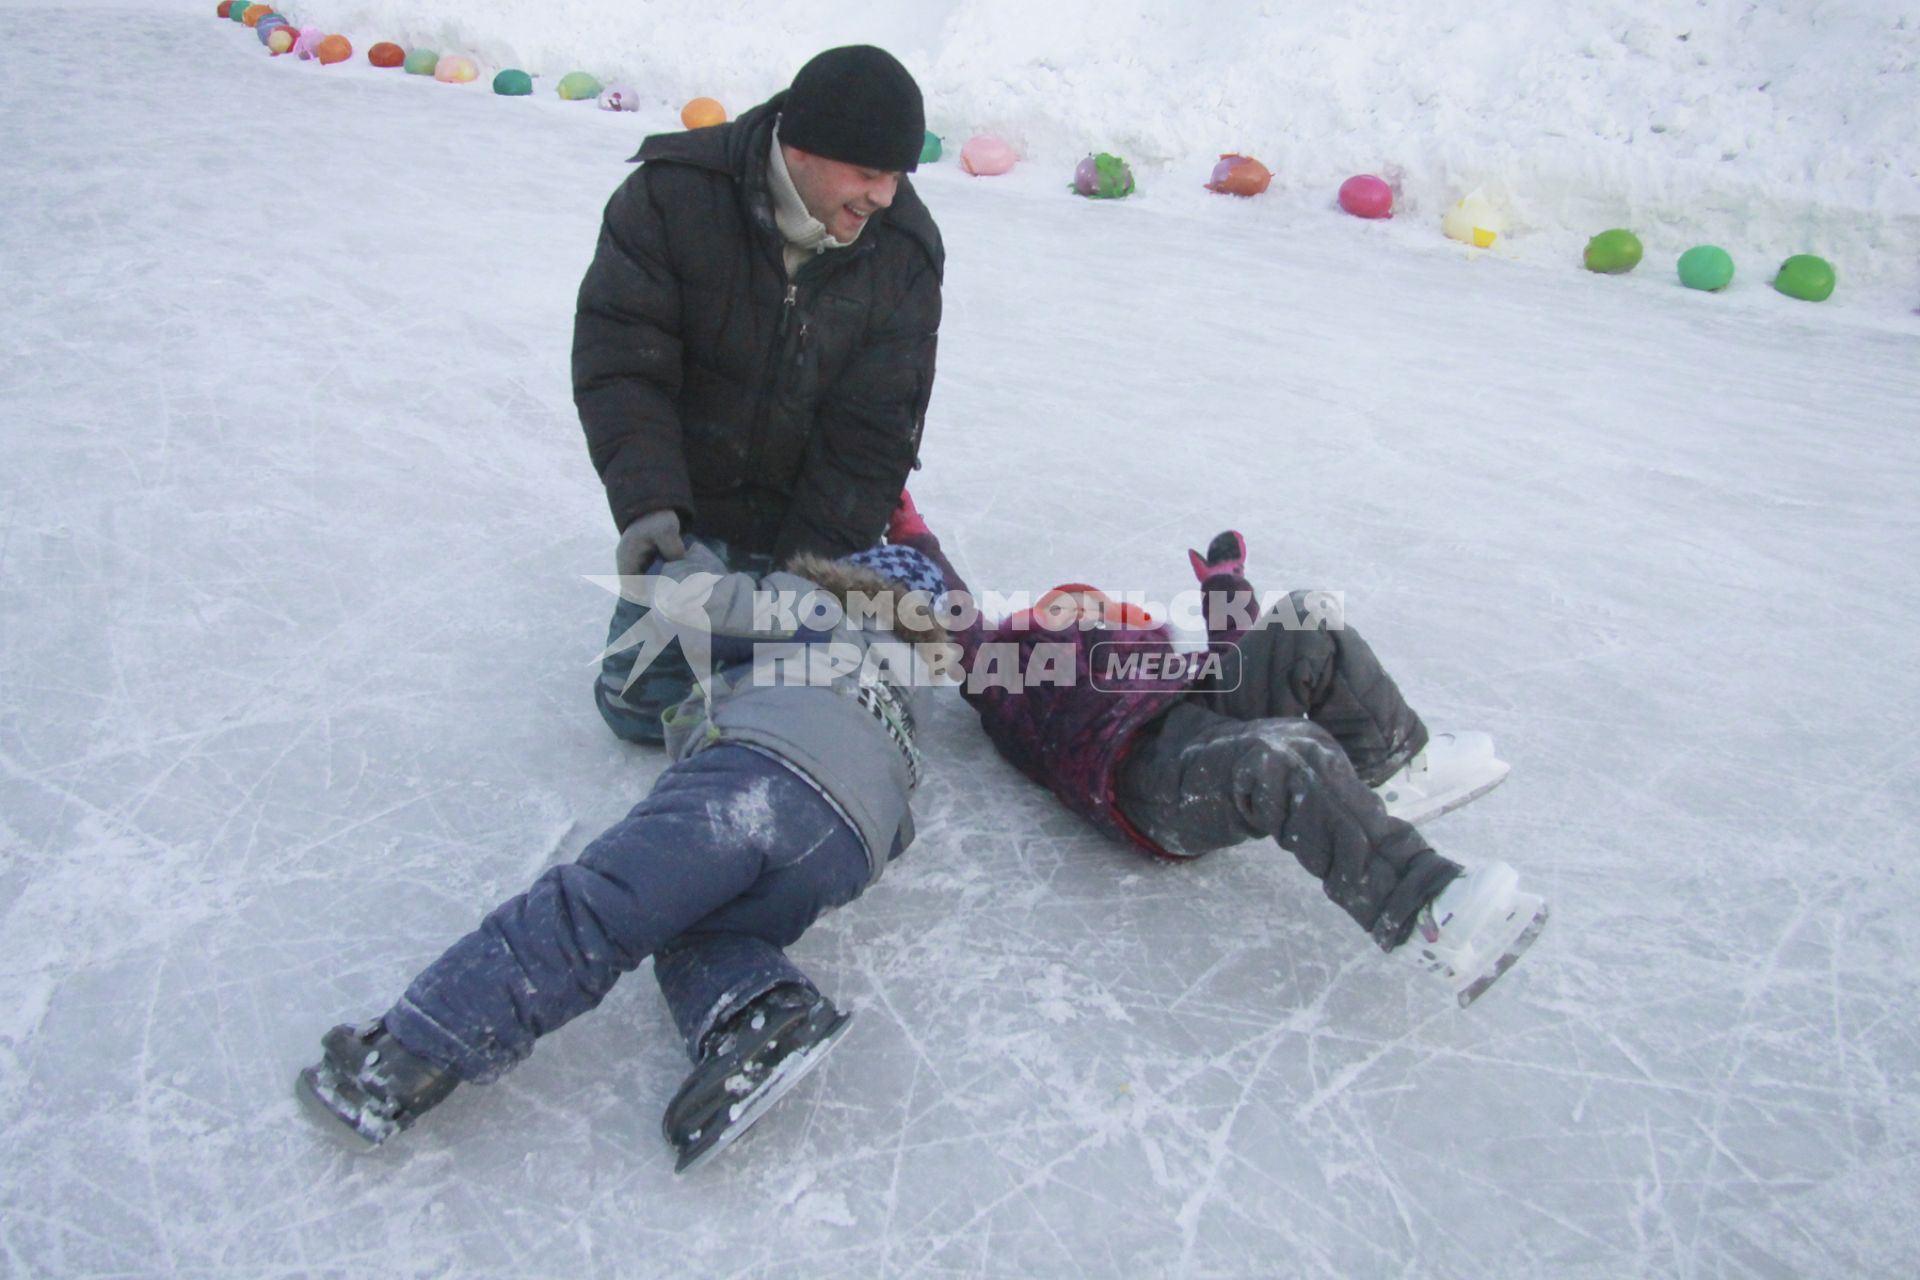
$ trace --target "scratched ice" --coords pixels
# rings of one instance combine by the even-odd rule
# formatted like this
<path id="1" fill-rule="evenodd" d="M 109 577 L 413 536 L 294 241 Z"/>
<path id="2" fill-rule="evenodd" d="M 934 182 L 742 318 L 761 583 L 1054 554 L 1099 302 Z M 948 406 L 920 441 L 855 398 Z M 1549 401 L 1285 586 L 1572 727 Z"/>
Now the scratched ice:
<path id="1" fill-rule="evenodd" d="M 344 71 L 332 79 L 200 40 L 202 19 L 126 18 L 112 93 L 63 98 L 95 55 L 51 10 L 0 11 L 0 272 L 0 1269 L 12 1275 L 1745 1277 L 1906 1275 L 1920 1247 L 1920 871 L 1916 871 L 1920 337 L 1904 312 L 1791 305 L 1761 287 L 1707 299 L 1652 273 L 1614 281 L 1481 259 L 1420 231 L 1180 194 L 1101 208 L 1062 197 L 1063 173 L 978 183 L 943 165 L 921 176 L 952 255 L 940 372 L 918 502 L 983 585 L 1030 590 L 1073 579 L 1153 593 L 1183 585 L 1186 548 L 1238 526 L 1261 586 L 1336 588 L 1431 723 L 1491 730 L 1515 771 L 1505 788 L 1430 829 L 1443 852 L 1510 861 L 1553 899 L 1555 921 L 1529 958 L 1470 1013 L 1365 941 L 1273 847 L 1160 867 L 1103 842 L 998 762 L 950 693 L 930 716 L 920 842 L 869 897 L 825 920 L 794 954 L 858 1020 L 834 1056 L 725 1159 L 678 1179 L 657 1127 L 684 1063 L 645 972 L 497 1086 L 467 1090 L 385 1153 L 348 1156 L 305 1123 L 288 1086 L 330 1022 L 373 1012 L 479 913 L 585 843 L 646 790 L 661 760 L 609 737 L 587 697 L 606 618 L 612 534 L 573 419 L 567 373 L 573 291 L 640 122 Z"/>

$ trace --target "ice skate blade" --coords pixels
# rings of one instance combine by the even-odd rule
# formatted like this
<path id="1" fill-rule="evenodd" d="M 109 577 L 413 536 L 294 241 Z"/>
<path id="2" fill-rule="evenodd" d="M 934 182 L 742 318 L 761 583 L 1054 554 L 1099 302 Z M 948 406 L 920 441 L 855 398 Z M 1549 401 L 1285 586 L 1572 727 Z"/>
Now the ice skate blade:
<path id="1" fill-rule="evenodd" d="M 740 1138 L 778 1101 L 816 1067 L 844 1034 L 853 1017 L 849 1012 L 842 1016 L 827 1036 L 804 1053 L 785 1059 L 759 1090 L 737 1105 L 741 1110 L 710 1145 L 682 1150 L 676 1163 L 675 1174 L 684 1174 L 699 1168 Z"/>
<path id="2" fill-rule="evenodd" d="M 319 1066 L 309 1066 L 299 1071 L 295 1083 L 296 1098 L 326 1138 L 339 1149 L 358 1155 L 366 1155 L 378 1150 L 390 1131 L 380 1132 L 379 1136 L 372 1136 L 362 1128 L 340 1096 L 331 1079 L 332 1073 Z"/>
<path id="3" fill-rule="evenodd" d="M 1526 925 L 1512 942 L 1505 947 L 1500 955 L 1490 967 L 1458 991 L 1456 996 L 1459 1007 L 1465 1008 L 1471 1005 L 1517 962 L 1539 936 L 1550 916 L 1550 905 L 1543 901 Z"/>
<path id="4" fill-rule="evenodd" d="M 1404 797 L 1396 801 L 1385 801 L 1389 815 L 1417 826 L 1454 811 L 1486 794 L 1504 782 L 1510 773 L 1510 765 L 1503 761 L 1493 761 L 1498 770 L 1450 791 L 1416 797 Z"/>

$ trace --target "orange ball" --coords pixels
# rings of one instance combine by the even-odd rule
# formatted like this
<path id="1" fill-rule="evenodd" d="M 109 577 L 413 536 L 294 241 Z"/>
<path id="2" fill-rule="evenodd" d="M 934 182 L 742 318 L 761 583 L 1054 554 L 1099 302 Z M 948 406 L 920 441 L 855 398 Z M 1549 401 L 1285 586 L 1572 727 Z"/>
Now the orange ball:
<path id="1" fill-rule="evenodd" d="M 406 58 L 405 51 L 398 44 L 383 41 L 375 44 L 368 52 L 368 59 L 371 64 L 377 67 L 387 68 L 403 66 Z"/>
<path id="2" fill-rule="evenodd" d="M 685 104 L 681 113 L 683 124 L 689 129 L 697 129 L 726 123 L 728 117 L 724 107 L 717 101 L 708 97 L 696 97 Z"/>
<path id="3" fill-rule="evenodd" d="M 1271 171 L 1257 159 L 1233 153 L 1222 154 L 1220 163 L 1216 165 L 1212 180 L 1206 184 L 1208 190 L 1242 196 L 1254 196 L 1266 191 L 1272 179 Z"/>
<path id="4" fill-rule="evenodd" d="M 275 11 L 270 4 L 257 3 L 249 5 L 243 10 L 242 23 L 248 27 L 256 27 L 260 19 Z"/>
<path id="5" fill-rule="evenodd" d="M 323 38 L 319 43 L 316 50 L 316 55 L 321 64 L 331 64 L 345 61 L 352 56 L 352 45 L 343 35 L 332 34 Z"/>

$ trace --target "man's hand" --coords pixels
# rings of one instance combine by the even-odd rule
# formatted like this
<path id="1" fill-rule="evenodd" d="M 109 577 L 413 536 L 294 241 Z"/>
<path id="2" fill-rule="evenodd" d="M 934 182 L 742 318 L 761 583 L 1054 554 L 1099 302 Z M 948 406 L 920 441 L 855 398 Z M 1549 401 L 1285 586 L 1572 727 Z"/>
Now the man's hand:
<path id="1" fill-rule="evenodd" d="M 886 532 L 887 542 L 896 544 L 912 537 L 928 534 L 930 530 L 914 503 L 909 491 L 903 488 L 897 505 L 890 518 Z"/>
<path id="2" fill-rule="evenodd" d="M 622 533 L 616 551 L 616 572 L 623 576 L 640 575 L 657 558 L 667 560 L 678 560 L 686 555 L 677 512 L 669 509 L 650 513 L 635 520 Z"/>

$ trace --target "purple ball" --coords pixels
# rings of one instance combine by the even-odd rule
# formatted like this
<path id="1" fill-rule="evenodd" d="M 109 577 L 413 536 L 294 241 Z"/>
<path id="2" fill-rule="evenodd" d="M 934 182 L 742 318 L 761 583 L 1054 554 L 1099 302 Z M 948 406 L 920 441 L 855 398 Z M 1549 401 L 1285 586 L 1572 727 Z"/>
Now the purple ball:
<path id="1" fill-rule="evenodd" d="M 290 27 L 289 20 L 276 13 L 262 18 L 256 27 L 258 37 L 263 46 L 267 44 L 272 30 L 278 27 Z"/>

